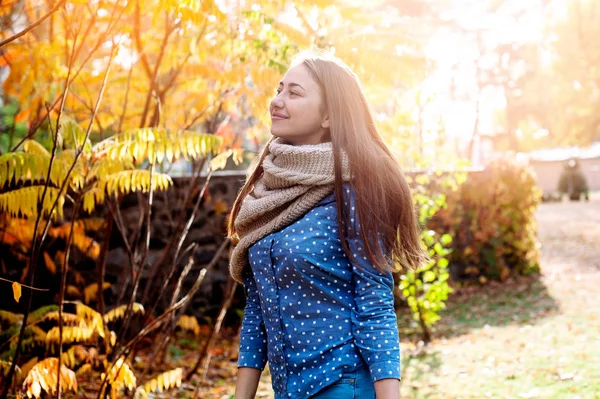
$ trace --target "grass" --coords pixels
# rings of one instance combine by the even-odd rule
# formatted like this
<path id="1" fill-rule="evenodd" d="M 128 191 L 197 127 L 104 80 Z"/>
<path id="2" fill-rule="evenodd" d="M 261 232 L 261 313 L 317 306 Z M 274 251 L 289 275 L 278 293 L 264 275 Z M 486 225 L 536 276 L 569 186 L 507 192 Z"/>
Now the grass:
<path id="1" fill-rule="evenodd" d="M 599 278 L 579 279 L 579 285 L 575 287 L 569 277 L 545 285 L 544 280 L 526 280 L 456 299 L 445 312 L 436 335 L 442 337 L 423 349 L 411 341 L 404 343 L 402 398 L 600 398 L 600 299 L 594 295 Z"/>

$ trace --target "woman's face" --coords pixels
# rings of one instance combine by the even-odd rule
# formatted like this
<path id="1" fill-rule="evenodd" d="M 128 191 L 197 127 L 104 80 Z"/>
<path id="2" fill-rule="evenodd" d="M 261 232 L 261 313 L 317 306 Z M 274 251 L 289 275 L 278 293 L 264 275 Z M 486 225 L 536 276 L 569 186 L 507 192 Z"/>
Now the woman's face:
<path id="1" fill-rule="evenodd" d="M 322 94 L 318 85 L 310 75 L 306 67 L 301 63 L 289 69 L 279 84 L 277 94 L 270 104 L 270 111 L 272 123 L 271 130 L 272 134 L 285 140 L 294 145 L 318 144 L 326 141 L 329 125 L 329 117 L 323 112 L 324 108 Z"/>

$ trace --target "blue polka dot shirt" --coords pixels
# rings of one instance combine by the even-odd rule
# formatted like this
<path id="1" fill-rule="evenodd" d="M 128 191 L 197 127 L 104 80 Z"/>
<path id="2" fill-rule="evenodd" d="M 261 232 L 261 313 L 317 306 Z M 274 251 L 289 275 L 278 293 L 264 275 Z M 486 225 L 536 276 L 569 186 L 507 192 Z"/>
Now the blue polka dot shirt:
<path id="1" fill-rule="evenodd" d="M 268 360 L 276 399 L 291 398 L 299 399 L 308 398 L 339 379 L 344 371 L 353 371 L 366 364 L 374 381 L 386 378 L 400 378 L 400 349 L 397 322 L 393 304 L 393 278 L 391 272 L 381 272 L 369 262 L 353 216 L 354 200 L 350 190 L 346 186 L 345 205 L 349 207 L 351 220 L 347 243 L 359 266 L 354 265 L 346 255 L 341 245 L 338 229 L 336 201 L 333 193 L 323 199 L 304 216 L 288 226 L 260 240 L 249 248 L 249 267 L 245 275 L 244 284 L 247 299 L 242 325 L 238 367 L 249 367 L 263 370 Z"/>

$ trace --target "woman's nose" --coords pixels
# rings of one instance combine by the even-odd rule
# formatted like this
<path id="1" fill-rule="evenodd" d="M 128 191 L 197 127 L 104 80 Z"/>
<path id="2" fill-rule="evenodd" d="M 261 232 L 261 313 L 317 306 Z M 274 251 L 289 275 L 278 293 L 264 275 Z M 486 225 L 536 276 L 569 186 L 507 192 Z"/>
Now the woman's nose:
<path id="1" fill-rule="evenodd" d="M 283 100 L 279 97 L 281 96 L 277 96 L 271 100 L 270 108 L 279 108 L 277 109 L 283 108 L 284 104 Z"/>

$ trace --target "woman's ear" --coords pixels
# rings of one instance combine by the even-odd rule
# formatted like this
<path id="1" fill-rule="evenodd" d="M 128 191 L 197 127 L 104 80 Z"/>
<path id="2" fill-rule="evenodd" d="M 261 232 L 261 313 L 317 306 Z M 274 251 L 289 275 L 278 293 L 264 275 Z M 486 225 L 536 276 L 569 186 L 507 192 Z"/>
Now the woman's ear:
<path id="1" fill-rule="evenodd" d="M 330 126 L 330 122 L 328 114 L 325 114 L 322 121 L 321 126 L 323 128 L 328 129 Z"/>

